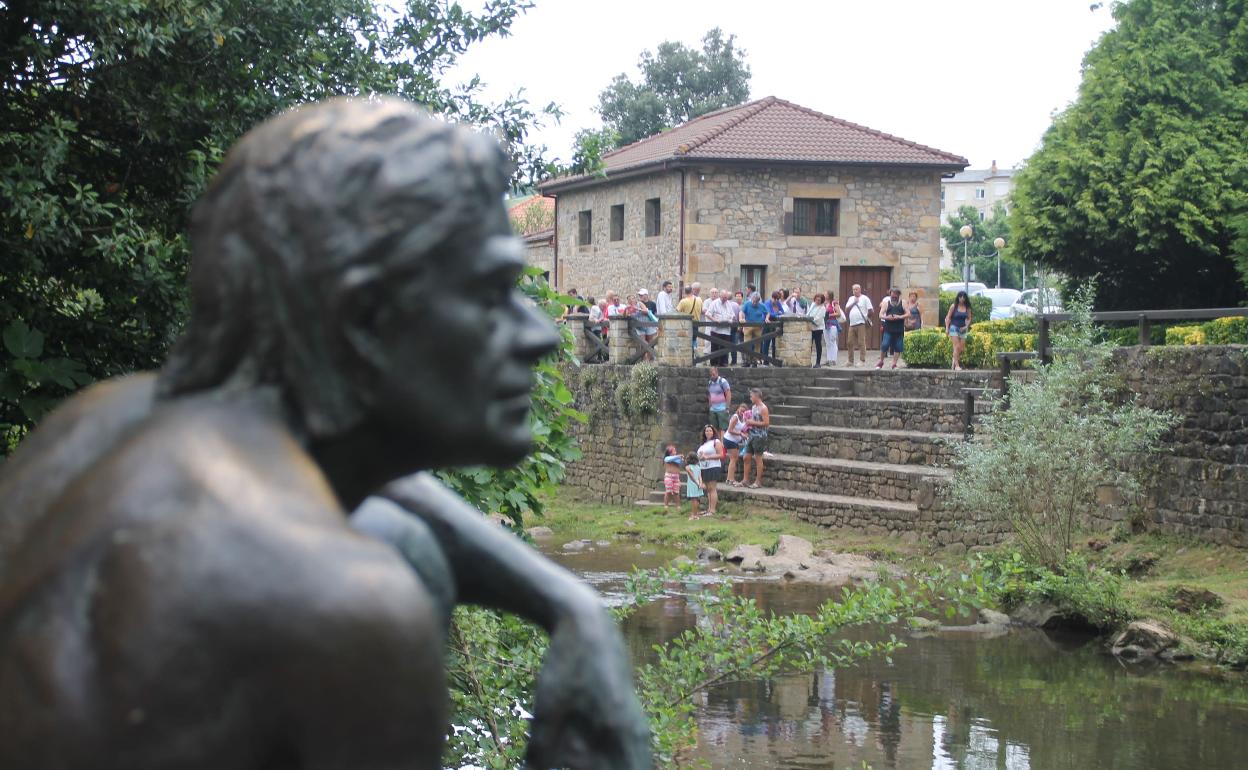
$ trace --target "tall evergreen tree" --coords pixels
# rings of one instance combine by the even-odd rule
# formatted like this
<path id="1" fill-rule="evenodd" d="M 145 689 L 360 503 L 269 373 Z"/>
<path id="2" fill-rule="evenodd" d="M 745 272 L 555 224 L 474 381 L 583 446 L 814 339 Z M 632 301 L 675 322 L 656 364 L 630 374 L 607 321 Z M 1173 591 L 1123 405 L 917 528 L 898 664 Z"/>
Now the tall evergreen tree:
<path id="1" fill-rule="evenodd" d="M 1079 281 L 1099 274 L 1097 309 L 1235 305 L 1248 297 L 1248 50 L 1248 4 L 1243 0 L 1130 0 L 1114 7 L 1117 24 L 1085 57 L 1083 81 L 1076 102 L 1056 118 L 1036 152 L 1018 175 L 1011 218 L 1015 255 L 1027 261 L 1040 260 Z"/>

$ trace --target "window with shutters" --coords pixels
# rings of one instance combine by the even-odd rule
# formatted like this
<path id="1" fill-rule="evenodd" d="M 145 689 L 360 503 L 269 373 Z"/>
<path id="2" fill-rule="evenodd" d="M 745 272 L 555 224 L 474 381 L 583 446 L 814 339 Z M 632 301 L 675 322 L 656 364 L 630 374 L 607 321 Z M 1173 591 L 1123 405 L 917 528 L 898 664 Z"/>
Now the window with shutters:
<path id="1" fill-rule="evenodd" d="M 624 234 L 624 204 L 612 205 L 610 212 L 610 230 L 609 237 L 611 241 L 619 241 L 623 240 Z"/>
<path id="2" fill-rule="evenodd" d="M 659 197 L 645 200 L 645 233 L 646 237 L 653 237 L 660 235 L 661 216 L 660 201 Z"/>
<path id="3" fill-rule="evenodd" d="M 793 212 L 793 235 L 811 235 L 834 236 L 838 234 L 839 205 L 839 199 L 794 199 Z"/>
<path id="4" fill-rule="evenodd" d="M 592 243 L 592 210 L 583 210 L 578 213 L 578 245 L 588 245 Z"/>

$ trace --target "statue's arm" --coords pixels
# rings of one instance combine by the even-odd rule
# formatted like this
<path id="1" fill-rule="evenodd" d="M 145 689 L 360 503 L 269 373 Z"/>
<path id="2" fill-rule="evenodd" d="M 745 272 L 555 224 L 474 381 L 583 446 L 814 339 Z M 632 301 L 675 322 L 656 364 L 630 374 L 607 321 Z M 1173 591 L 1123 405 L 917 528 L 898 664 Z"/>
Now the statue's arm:
<path id="1" fill-rule="evenodd" d="M 436 542 L 441 553 L 433 558 L 442 558 L 453 577 L 455 600 L 512 613 L 536 623 L 552 634 L 559 625 L 601 622 L 607 618 L 595 593 L 569 572 L 546 559 L 513 535 L 488 520 L 432 476 L 422 473 L 394 482 L 383 489 L 377 496 L 393 503 L 415 517 Z M 360 513 L 366 513 L 369 506 L 366 502 Z M 407 555 L 409 547 L 401 548 Z"/>
<path id="2" fill-rule="evenodd" d="M 595 593 L 572 574 L 548 560 L 513 535 L 493 524 L 429 474 L 418 474 L 386 486 L 377 496 L 407 512 L 436 542 L 458 600 L 512 613 L 541 625 L 550 635 L 550 644 L 536 688 L 533 709 L 535 717 L 528 749 L 530 767 L 567 767 L 576 770 L 648 770 L 652 767 L 648 725 L 634 696 L 632 679 L 622 638 Z M 429 549 L 400 547 L 408 561 Z M 364 521 L 355 526 L 374 535 L 381 528 Z M 412 565 L 428 582 L 429 566 Z M 356 516 L 368 511 L 368 502 Z M 373 509 L 381 520 L 380 506 Z M 392 533 L 403 528 L 391 525 Z"/>

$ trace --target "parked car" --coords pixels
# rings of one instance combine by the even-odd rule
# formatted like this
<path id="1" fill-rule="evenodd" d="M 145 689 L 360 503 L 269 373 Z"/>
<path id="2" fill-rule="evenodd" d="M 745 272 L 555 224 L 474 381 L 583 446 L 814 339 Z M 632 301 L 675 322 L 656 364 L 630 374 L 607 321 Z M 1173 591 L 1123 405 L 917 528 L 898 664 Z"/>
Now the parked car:
<path id="1" fill-rule="evenodd" d="M 1044 303 L 1042 308 L 1040 304 L 1041 290 L 1033 288 L 1023 291 L 1019 299 L 1014 306 L 1015 314 L 1027 314 L 1034 315 L 1040 307 L 1040 312 L 1049 313 L 1059 313 L 1063 312 L 1060 294 L 1057 290 L 1051 288 L 1044 290 Z"/>
<path id="2" fill-rule="evenodd" d="M 1012 318 L 1015 314 L 1014 305 L 1021 296 L 1022 292 L 1014 289 L 999 288 L 984 290 L 981 294 L 987 297 L 992 301 L 991 320 L 1000 320 Z"/>
<path id="3" fill-rule="evenodd" d="M 940 290 L 943 292 L 956 292 L 968 287 L 968 283 L 961 281 L 956 282 L 949 282 L 940 284 Z M 973 281 L 969 283 L 968 295 L 973 296 L 984 293 L 987 289 L 986 285 L 982 283 Z"/>

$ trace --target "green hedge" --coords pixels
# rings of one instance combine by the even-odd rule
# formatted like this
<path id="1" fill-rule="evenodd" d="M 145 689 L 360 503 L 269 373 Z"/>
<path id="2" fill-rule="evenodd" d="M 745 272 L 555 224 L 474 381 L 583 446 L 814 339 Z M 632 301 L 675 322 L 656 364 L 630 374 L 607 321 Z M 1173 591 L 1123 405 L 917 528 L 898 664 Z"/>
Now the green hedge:
<path id="1" fill-rule="evenodd" d="M 992 301 L 987 297 L 980 295 L 970 297 L 973 323 L 980 321 L 987 321 L 991 319 Z M 943 326 L 949 308 L 953 303 L 956 297 L 956 292 L 939 292 L 939 316 L 934 325 Z"/>
<path id="2" fill-rule="evenodd" d="M 908 367 L 919 368 L 947 368 L 951 365 L 952 347 L 947 333 L 940 327 L 927 327 L 922 329 L 905 333 L 902 357 Z"/>
<path id="3" fill-rule="evenodd" d="M 1234 344 L 1241 345 L 1248 344 L 1248 317 L 1223 317 L 1205 323 L 1170 327 L 1165 331 L 1165 345 L 1223 345 Z"/>
<path id="4" fill-rule="evenodd" d="M 1004 330 L 1015 328 L 1009 321 L 974 323 L 967 338 L 962 360 L 963 369 L 995 369 L 998 365 L 996 354 L 1002 352 L 1032 351 L 1035 345 L 1035 335 Z M 905 349 L 902 356 L 908 366 L 916 368 L 948 368 L 952 362 L 952 344 L 946 332 L 941 328 L 928 328 L 905 334 Z"/>
<path id="5" fill-rule="evenodd" d="M 990 331 L 981 330 L 978 324 L 973 326 L 967 339 L 962 362 L 963 368 L 992 369 L 999 367 L 996 354 L 1004 352 L 1033 351 L 1035 347 L 1035 335 L 1009 332 L 994 333 Z"/>

